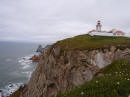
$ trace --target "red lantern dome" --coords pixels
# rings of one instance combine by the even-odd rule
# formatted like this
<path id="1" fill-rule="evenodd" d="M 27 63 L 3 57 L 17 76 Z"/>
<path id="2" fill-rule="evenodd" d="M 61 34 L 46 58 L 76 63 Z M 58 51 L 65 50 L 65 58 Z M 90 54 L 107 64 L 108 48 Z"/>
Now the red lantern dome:
<path id="1" fill-rule="evenodd" d="M 100 19 L 98 22 L 99 26 L 101 23 Z"/>

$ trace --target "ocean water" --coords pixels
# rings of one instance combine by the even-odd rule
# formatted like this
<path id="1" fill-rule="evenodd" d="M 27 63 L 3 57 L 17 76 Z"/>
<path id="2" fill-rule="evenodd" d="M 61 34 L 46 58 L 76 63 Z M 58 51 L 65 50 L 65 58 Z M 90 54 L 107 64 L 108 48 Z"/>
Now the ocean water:
<path id="1" fill-rule="evenodd" d="M 34 63 L 28 59 L 30 58 L 30 57 L 34 55 L 38 45 L 37 43 L 23 43 L 19 42 L 21 43 L 15 42 L 0 42 L 0 97 L 4 96 L 4 97 L 10 94 L 15 91 L 18 87 L 24 83 L 26 83 L 30 80 L 29 79 L 37 64 L 38 63 Z"/>

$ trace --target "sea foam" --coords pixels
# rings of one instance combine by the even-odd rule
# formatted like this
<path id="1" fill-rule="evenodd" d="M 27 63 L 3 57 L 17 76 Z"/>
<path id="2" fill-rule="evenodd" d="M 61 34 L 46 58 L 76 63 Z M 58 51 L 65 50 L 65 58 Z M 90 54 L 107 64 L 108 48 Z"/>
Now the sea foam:
<path id="1" fill-rule="evenodd" d="M 0 89 L 0 97 L 6 97 L 15 92 L 19 87 L 25 85 L 22 83 L 9 83 L 9 85 L 5 86 L 5 88 L 4 89 Z"/>
<path id="2" fill-rule="evenodd" d="M 23 70 L 21 73 L 26 75 L 25 76 L 29 79 L 30 78 L 33 71 L 32 68 L 30 71 L 29 67 L 30 69 L 32 64 L 32 61 L 29 59 L 34 55 L 32 54 L 21 58 L 18 58 L 18 65 L 20 65 Z M 7 86 L 6 85 L 4 89 L 0 89 L 0 97 L 6 97 L 15 92 L 20 86 L 24 85 L 22 82 L 18 83 L 12 83 L 10 82 Z M 9 59 L 6 61 L 11 61 Z"/>

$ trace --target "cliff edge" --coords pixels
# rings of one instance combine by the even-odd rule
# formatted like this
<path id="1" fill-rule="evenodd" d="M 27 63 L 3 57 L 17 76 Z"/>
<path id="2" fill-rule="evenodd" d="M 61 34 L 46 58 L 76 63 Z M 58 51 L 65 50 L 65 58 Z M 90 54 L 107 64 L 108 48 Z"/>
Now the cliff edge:
<path id="1" fill-rule="evenodd" d="M 115 37 L 95 36 L 82 35 L 78 36 L 60 41 L 57 42 L 47 49 L 46 49 L 41 58 L 39 62 L 35 71 L 34 71 L 28 84 L 22 91 L 20 95 L 20 97 L 50 97 L 58 94 L 59 93 L 63 93 L 67 91 L 85 83 L 91 80 L 96 76 L 100 76 L 103 74 L 97 74 L 100 70 L 110 64 L 114 61 L 120 59 L 130 59 L 130 38 L 124 37 Z"/>

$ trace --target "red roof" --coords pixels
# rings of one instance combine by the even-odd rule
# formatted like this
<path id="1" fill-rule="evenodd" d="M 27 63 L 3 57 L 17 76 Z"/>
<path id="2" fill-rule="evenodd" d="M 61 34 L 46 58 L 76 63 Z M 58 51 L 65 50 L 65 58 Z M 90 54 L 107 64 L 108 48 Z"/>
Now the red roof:
<path id="1" fill-rule="evenodd" d="M 116 31 L 115 33 L 120 34 L 124 34 L 124 32 L 122 31 L 118 31 L 120 30 Z"/>

